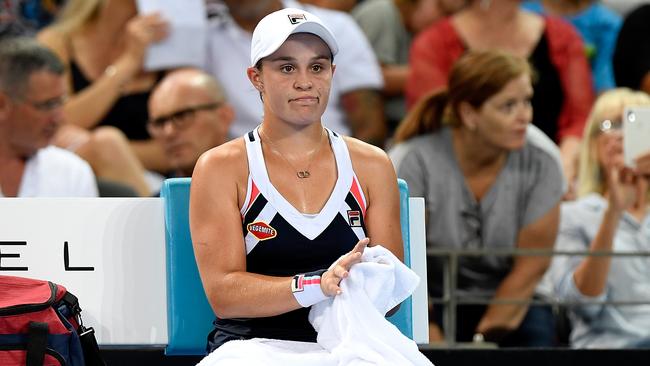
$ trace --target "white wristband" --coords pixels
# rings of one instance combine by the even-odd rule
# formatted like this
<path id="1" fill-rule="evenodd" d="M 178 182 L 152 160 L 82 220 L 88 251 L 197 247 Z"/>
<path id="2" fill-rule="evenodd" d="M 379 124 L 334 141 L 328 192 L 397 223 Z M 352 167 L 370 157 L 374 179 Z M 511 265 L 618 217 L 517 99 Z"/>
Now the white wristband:
<path id="1" fill-rule="evenodd" d="M 312 272 L 303 274 L 299 274 L 293 277 L 291 284 L 291 289 L 294 296 L 298 303 L 303 307 L 308 307 L 328 298 L 323 292 L 320 284 L 321 276 L 326 270 Z"/>

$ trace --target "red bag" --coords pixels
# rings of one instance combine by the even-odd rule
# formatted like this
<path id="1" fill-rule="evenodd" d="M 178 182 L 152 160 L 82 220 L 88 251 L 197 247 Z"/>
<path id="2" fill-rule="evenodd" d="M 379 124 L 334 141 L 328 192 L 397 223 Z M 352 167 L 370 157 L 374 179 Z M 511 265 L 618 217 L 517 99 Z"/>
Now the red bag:
<path id="1" fill-rule="evenodd" d="M 9 276 L 0 276 L 0 365 L 5 366 L 31 365 L 61 366 L 59 365 L 78 366 L 103 365 L 95 339 L 93 329 L 83 327 L 80 316 L 81 311 L 77 298 L 61 286 L 48 281 Z"/>

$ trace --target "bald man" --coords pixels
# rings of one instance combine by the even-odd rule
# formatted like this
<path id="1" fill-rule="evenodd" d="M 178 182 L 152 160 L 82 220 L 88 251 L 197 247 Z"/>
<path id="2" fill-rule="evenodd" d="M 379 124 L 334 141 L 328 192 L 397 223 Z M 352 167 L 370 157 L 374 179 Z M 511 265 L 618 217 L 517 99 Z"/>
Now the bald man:
<path id="1" fill-rule="evenodd" d="M 199 70 L 193 69 L 181 69 L 169 73 L 157 86 L 152 93 L 149 100 L 149 113 L 150 117 L 148 125 L 149 133 L 162 144 L 166 156 L 174 170 L 172 175 L 179 176 L 191 176 L 196 162 L 200 155 L 204 152 L 227 141 L 229 128 L 234 118 L 234 110 L 226 101 L 223 89 L 213 77 Z"/>

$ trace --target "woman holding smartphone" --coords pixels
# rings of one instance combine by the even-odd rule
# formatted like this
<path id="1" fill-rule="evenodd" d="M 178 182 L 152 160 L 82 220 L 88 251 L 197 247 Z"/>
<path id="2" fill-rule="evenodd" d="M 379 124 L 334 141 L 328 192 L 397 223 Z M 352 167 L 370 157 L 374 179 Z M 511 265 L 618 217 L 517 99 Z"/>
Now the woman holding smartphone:
<path id="1" fill-rule="evenodd" d="M 636 169 L 624 166 L 622 119 L 624 108 L 630 106 L 641 106 L 650 107 L 650 95 L 624 88 L 619 88 L 604 93 L 597 100 L 588 119 L 581 149 L 578 188 L 579 200 L 562 204 L 560 232 L 556 244 L 556 250 L 600 252 L 650 252 L 650 213 L 649 208 L 650 152 L 638 157 Z M 569 307 L 569 315 L 572 321 L 571 346 L 582 348 L 614 348 L 650 346 L 650 267 L 648 257 L 576 256 L 558 256 L 552 261 L 551 274 L 560 300 L 575 302 L 630 301 L 644 301 L 648 304 L 629 306 L 594 304 Z"/>

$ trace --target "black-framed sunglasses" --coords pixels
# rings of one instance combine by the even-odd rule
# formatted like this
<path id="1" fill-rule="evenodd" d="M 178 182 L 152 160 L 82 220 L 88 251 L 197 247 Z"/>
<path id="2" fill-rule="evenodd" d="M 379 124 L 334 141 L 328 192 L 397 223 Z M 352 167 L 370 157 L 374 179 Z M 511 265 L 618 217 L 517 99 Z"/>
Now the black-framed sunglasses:
<path id="1" fill-rule="evenodd" d="M 147 122 L 147 129 L 151 135 L 158 135 L 162 133 L 167 123 L 171 123 L 176 130 L 181 130 L 187 127 L 192 120 L 193 122 L 196 112 L 219 108 L 224 103 L 220 102 L 214 102 L 212 103 L 207 103 L 185 108 L 164 116 L 156 118 Z"/>
<path id="2" fill-rule="evenodd" d="M 463 242 L 463 247 L 469 249 L 479 249 L 483 247 L 483 219 L 480 204 L 476 204 L 460 211 L 461 218 L 466 226 L 466 231 L 467 235 Z"/>

